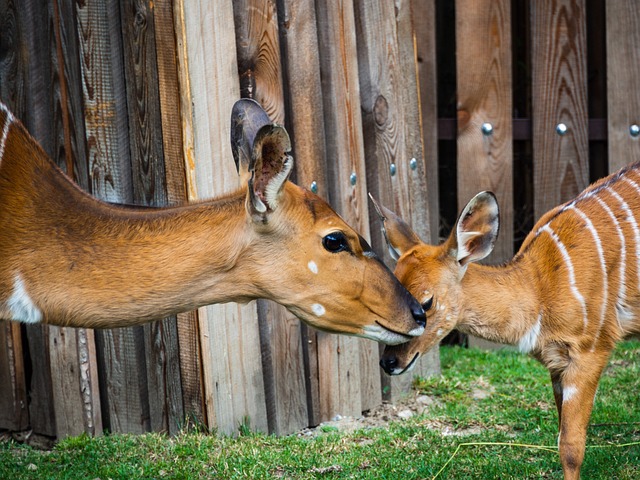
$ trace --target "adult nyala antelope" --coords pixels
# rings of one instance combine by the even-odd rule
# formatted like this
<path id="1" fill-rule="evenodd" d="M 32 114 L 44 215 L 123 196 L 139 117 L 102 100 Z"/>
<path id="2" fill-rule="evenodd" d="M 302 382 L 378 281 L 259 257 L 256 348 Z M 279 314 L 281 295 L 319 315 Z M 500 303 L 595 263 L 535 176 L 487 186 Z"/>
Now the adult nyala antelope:
<path id="1" fill-rule="evenodd" d="M 578 478 L 585 451 L 586 432 L 600 376 L 617 341 L 640 333 L 640 165 L 636 163 L 590 186 L 575 199 L 548 212 L 537 223 L 514 258 L 504 266 L 496 267 L 473 264 L 491 252 L 498 233 L 499 219 L 497 200 L 491 192 L 478 193 L 463 209 L 454 230 L 441 246 L 431 246 L 423 243 L 407 224 L 387 209 L 376 207 L 381 217 L 390 252 L 398 260 L 395 273 L 401 281 L 422 304 L 427 314 L 427 328 L 423 335 L 405 344 L 386 348 L 381 361 L 382 369 L 391 374 L 400 374 L 410 369 L 420 355 L 434 346 L 453 329 L 502 343 L 517 345 L 522 352 L 530 353 L 549 370 L 559 419 L 559 450 L 565 478 Z"/>
<path id="2" fill-rule="evenodd" d="M 321 198 L 287 181 L 293 164 L 286 129 L 272 123 L 262 108 L 252 100 L 240 100 L 234 106 L 231 118 L 231 137 L 236 165 L 244 180 L 241 190 L 218 199 L 169 208 L 141 208 L 112 205 L 98 201 L 78 188 L 50 159 L 4 105 L 0 104 L 0 319 L 65 326 L 97 328 L 131 326 L 207 304 L 265 298 L 283 304 L 300 319 L 322 330 L 365 337 L 385 343 L 401 343 L 423 332 L 425 321 L 424 311 L 366 244 Z"/>

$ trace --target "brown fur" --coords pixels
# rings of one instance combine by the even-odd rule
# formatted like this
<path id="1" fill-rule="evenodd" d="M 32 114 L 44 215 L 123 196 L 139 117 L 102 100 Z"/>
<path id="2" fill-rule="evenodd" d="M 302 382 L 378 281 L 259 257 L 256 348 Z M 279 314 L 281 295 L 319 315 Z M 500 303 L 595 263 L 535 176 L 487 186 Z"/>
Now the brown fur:
<path id="1" fill-rule="evenodd" d="M 275 203 L 264 213 L 252 212 L 246 184 L 238 191 L 217 199 L 183 206 L 151 209 L 104 204 L 82 191 L 57 168 L 19 122 L 12 121 L 0 165 L 0 319 L 19 320 L 10 306 L 10 299 L 16 290 L 16 278 L 20 279 L 32 305 L 42 313 L 42 322 L 56 325 L 99 328 L 135 325 L 208 304 L 266 298 L 283 304 L 304 321 L 322 330 L 368 336 L 363 327 L 380 325 L 399 334 L 392 341 L 405 341 L 418 326 L 414 317 L 421 309 L 386 267 L 363 252 L 358 235 L 322 199 L 284 180 Z M 256 195 L 266 198 L 263 191 L 283 165 L 281 157 L 270 167 L 270 157 L 283 155 L 284 144 L 266 146 L 255 179 Z M 341 230 L 349 241 L 350 252 L 332 253 L 323 248 L 322 237 Z M 7 112 L 0 103 L 0 131 L 7 121 Z M 263 134 L 264 142 L 289 138 L 278 129 L 275 140 Z M 326 309 L 322 315 L 313 310 L 314 303 Z M 319 272 L 313 274 L 308 265 L 314 261 Z"/>
<path id="2" fill-rule="evenodd" d="M 594 184 L 573 201 L 555 208 L 543 216 L 525 240 L 520 250 L 511 262 L 498 268 L 470 263 L 466 268 L 456 255 L 461 248 L 455 230 L 443 245 L 431 246 L 407 237 L 399 241 L 401 255 L 394 273 L 419 301 L 424 302 L 433 295 L 433 306 L 428 312 L 427 325 L 424 335 L 405 344 L 386 348 L 381 364 L 397 374 L 412 364 L 418 356 L 433 347 L 453 328 L 497 342 L 520 345 L 521 349 L 531 354 L 547 367 L 551 375 L 560 422 L 560 454 L 566 479 L 578 478 L 584 454 L 586 431 L 599 378 L 617 341 L 640 333 L 640 313 L 639 268 L 636 253 L 638 238 L 623 208 L 610 189 L 623 197 L 636 221 L 640 222 L 640 194 L 628 180 L 640 185 L 640 165 L 633 165 Z M 495 238 L 487 237 L 488 225 L 497 226 L 497 203 L 494 212 L 492 201 L 481 194 L 477 209 L 460 227 L 464 233 L 466 224 L 473 225 L 465 248 L 479 259 L 491 252 L 487 245 Z M 402 221 L 390 212 L 384 211 L 384 224 L 390 240 L 406 229 Z M 616 218 L 624 238 L 624 245 L 612 219 L 598 198 L 609 206 Z M 572 265 L 575 285 L 570 287 L 571 271 L 566 257 L 550 232 L 561 242 Z M 601 251 L 587 221 L 580 212 L 588 218 L 600 239 Z M 620 299 L 622 282 L 627 287 Z M 539 321 L 539 334 L 533 333 Z M 623 306 L 626 315 L 618 314 Z M 584 307 L 579 300 L 579 294 L 584 300 Z"/>

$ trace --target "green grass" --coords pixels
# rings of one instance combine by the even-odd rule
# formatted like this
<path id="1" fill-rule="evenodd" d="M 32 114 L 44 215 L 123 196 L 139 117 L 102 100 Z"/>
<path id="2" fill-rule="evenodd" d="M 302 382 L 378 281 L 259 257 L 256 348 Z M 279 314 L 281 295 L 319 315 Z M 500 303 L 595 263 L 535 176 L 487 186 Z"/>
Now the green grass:
<path id="1" fill-rule="evenodd" d="M 485 479 L 563 478 L 556 448 L 557 420 L 548 374 L 545 369 L 530 358 L 511 351 L 488 352 L 455 348 L 442 348 L 443 377 L 417 380 L 416 389 L 437 399 L 437 406 L 431 407 L 426 414 L 390 424 L 387 428 L 364 429 L 351 434 L 342 434 L 331 428 L 322 428 L 317 436 L 290 436 L 281 438 L 247 433 L 235 439 L 197 433 L 185 433 L 173 438 L 155 434 L 137 436 L 107 435 L 93 439 L 83 436 L 63 440 L 50 453 L 11 443 L 0 443 L 0 478 L 30 479 L 245 478 L 329 479 L 357 478 L 370 479 L 420 479 L 424 478 Z M 640 342 L 626 342 L 617 349 L 602 379 L 587 439 L 589 447 L 582 472 L 584 479 L 640 479 Z"/>

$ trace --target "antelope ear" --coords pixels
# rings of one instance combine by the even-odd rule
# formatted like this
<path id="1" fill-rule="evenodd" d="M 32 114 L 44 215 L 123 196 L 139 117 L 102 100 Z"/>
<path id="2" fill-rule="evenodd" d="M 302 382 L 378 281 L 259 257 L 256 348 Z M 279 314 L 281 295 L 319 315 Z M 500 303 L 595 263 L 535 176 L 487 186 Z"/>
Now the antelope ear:
<path id="1" fill-rule="evenodd" d="M 452 255 L 454 254 L 459 264 L 464 267 L 470 262 L 478 261 L 490 254 L 493 249 L 499 230 L 499 210 L 496 197 L 492 192 L 484 191 L 472 198 L 462 211 L 457 221 L 455 233 L 455 243 L 450 237 Z"/>
<path id="2" fill-rule="evenodd" d="M 252 151 L 256 136 L 258 132 L 263 126 L 272 124 L 271 120 L 259 103 L 251 99 L 245 98 L 239 100 L 234 104 L 231 115 L 231 143 L 233 155 L 237 170 L 242 179 L 243 184 L 247 182 L 250 176 L 250 172 L 253 168 L 252 161 Z"/>
<path id="3" fill-rule="evenodd" d="M 387 243 L 388 249 L 391 256 L 396 261 L 407 251 L 418 244 L 422 243 L 420 239 L 406 222 L 405 222 L 393 212 L 378 203 L 370 193 L 369 196 L 382 223 L 381 229 Z"/>
<path id="4" fill-rule="evenodd" d="M 293 165 L 293 158 L 288 154 L 291 149 L 291 143 L 287 131 L 279 125 L 271 124 L 261 127 L 256 134 L 251 154 L 250 169 L 251 177 L 248 182 L 248 205 L 253 215 L 259 215 L 263 218 L 267 211 L 275 211 L 278 206 L 278 201 L 284 185 L 290 175 Z"/>

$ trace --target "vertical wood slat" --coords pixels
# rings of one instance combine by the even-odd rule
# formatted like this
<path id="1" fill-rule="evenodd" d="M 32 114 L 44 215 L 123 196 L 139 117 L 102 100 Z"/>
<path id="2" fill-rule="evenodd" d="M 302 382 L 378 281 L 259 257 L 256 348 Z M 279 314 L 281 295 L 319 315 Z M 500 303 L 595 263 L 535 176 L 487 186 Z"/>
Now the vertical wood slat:
<path id="1" fill-rule="evenodd" d="M 319 195 L 326 200 L 328 191 L 326 168 L 325 132 L 323 120 L 322 93 L 316 12 L 314 0 L 280 0 L 278 7 L 281 49 L 283 53 L 283 58 L 286 95 L 286 125 L 293 139 L 294 174 L 295 180 L 299 185 L 311 189 L 314 181 Z M 289 363 L 293 370 L 282 374 L 279 379 L 278 390 L 291 389 L 294 393 L 296 402 L 304 400 L 304 405 L 295 403 L 294 411 L 299 412 L 306 411 L 306 417 L 287 422 L 287 426 L 277 425 L 274 432 L 292 430 L 296 424 L 317 425 L 320 421 L 318 356 L 317 347 L 317 330 L 298 322 L 300 326 L 299 334 L 302 347 L 303 363 L 297 366 Z M 304 377 L 303 390 L 295 392 L 296 386 L 290 387 L 288 378 L 294 378 L 297 385 L 299 378 L 296 372 L 302 367 Z M 274 338 L 278 338 L 279 332 L 274 332 Z"/>
<path id="2" fill-rule="evenodd" d="M 133 175 L 133 196 L 136 203 L 146 205 L 165 205 L 169 202 L 166 185 L 162 131 L 158 78 L 158 68 L 156 59 L 155 8 L 149 1 L 132 2 L 123 0 L 120 5 L 122 18 L 125 74 L 127 90 L 131 156 Z M 176 434 L 184 418 L 182 399 L 179 357 L 178 335 L 175 315 L 143 326 L 146 360 L 146 385 L 139 385 L 148 391 L 150 429 L 154 431 L 166 431 Z"/>
<path id="3" fill-rule="evenodd" d="M 179 87 L 176 100 L 181 122 L 174 127 L 179 130 L 180 142 L 176 141 L 176 147 L 180 150 L 174 154 L 181 157 L 181 165 L 176 163 L 175 168 L 182 170 L 186 200 L 197 200 L 195 176 L 195 167 L 193 129 L 193 114 L 188 69 L 188 59 L 183 2 L 172 2 L 173 29 L 175 41 L 176 80 Z M 183 402 L 186 418 L 202 424 L 208 424 L 204 375 L 203 359 L 201 344 L 200 319 L 199 321 L 198 310 L 178 315 L 181 372 L 183 383 Z M 163 139 L 176 138 L 167 134 L 166 129 Z M 176 190 L 167 186 L 170 194 Z M 174 151 L 165 147 L 165 152 Z M 159 61 L 159 65 L 164 65 L 165 61 Z M 161 86 L 165 76 L 161 76 Z M 173 154 L 166 158 L 174 159 Z M 166 71 L 162 67 L 161 72 Z M 163 105 L 168 105 L 165 101 Z"/>
<path id="4" fill-rule="evenodd" d="M 230 114 L 234 100 L 239 98 L 235 37 L 233 29 L 220 29 L 217 25 L 233 25 L 233 4 L 227 0 L 219 2 L 177 2 L 173 4 L 179 17 L 180 72 L 183 111 L 183 131 L 186 152 L 188 187 L 190 195 L 207 198 L 237 189 L 239 182 L 230 148 Z M 268 430 L 262 369 L 259 355 L 260 343 L 255 301 L 247 305 L 224 304 L 199 309 L 199 314 L 203 369 L 206 397 L 206 412 L 208 424 L 223 433 L 235 433 L 241 420 L 248 417 L 251 421 L 251 428 L 263 431 Z"/>
<path id="5" fill-rule="evenodd" d="M 640 93 L 637 82 L 640 78 L 640 52 L 638 48 L 640 41 L 640 3 L 635 0 L 608 0 L 606 4 L 606 25 L 608 128 L 608 145 L 609 171 L 613 172 L 629 163 L 640 161 L 640 137 L 630 135 L 630 125 L 640 125 Z"/>
<path id="6" fill-rule="evenodd" d="M 532 85 L 534 176 L 535 191 L 534 216 L 538 218 L 549 209 L 575 196 L 588 185 L 588 127 L 586 65 L 586 13 L 585 0 L 555 0 L 548 2 L 531 2 L 532 34 Z M 566 135 L 557 135 L 556 126 L 563 122 L 568 128 Z"/>
<path id="7" fill-rule="evenodd" d="M 417 233 L 427 241 L 430 237 L 426 172 L 420 126 L 419 93 L 414 35 L 410 2 L 397 7 L 388 2 L 371 2 L 357 1 L 356 8 L 361 90 L 360 94 L 367 163 L 367 174 L 368 186 L 381 203 L 393 209 L 410 222 Z M 385 397 L 391 399 L 401 397 L 410 388 L 411 376 L 392 379 L 384 375 Z M 381 232 L 379 219 L 373 214 L 373 244 L 379 252 L 387 252 L 386 243 Z M 417 373 L 427 375 L 430 369 L 429 364 L 435 360 L 430 354 L 421 360 Z M 377 367 L 377 363 L 369 360 L 369 364 Z M 410 167 L 413 158 L 415 169 Z"/>
<path id="8" fill-rule="evenodd" d="M 268 300 L 258 300 L 258 309 L 267 416 L 270 433 L 282 434 L 291 433 L 307 425 L 307 415 L 300 321 L 282 306 Z M 285 108 L 282 81 L 282 72 L 278 31 L 278 17 L 275 1 L 254 0 L 234 1 L 235 31 L 241 96 L 256 99 L 265 109 L 273 122 L 285 124 Z"/>
<path id="9" fill-rule="evenodd" d="M 496 194 L 500 207 L 500 234 L 492 254 L 488 261 L 492 263 L 502 263 L 513 256 L 513 236 L 512 171 L 513 154 L 512 145 L 511 35 L 510 4 L 508 0 L 483 0 L 482 5 L 472 0 L 456 0 L 456 33 L 458 84 L 458 200 L 460 209 L 480 190 L 491 190 Z M 488 123 L 494 128 L 490 135 L 483 134 L 481 127 L 484 123 Z"/>
<path id="10" fill-rule="evenodd" d="M 86 433 L 94 435 L 102 433 L 102 417 L 94 330 L 49 327 L 49 337 L 53 394 L 52 401 L 55 409 L 57 438 Z M 82 105 L 80 64 L 78 56 L 78 41 L 73 4 L 55 1 L 50 4 L 55 41 L 51 55 L 57 75 L 56 97 L 54 117 L 59 131 L 55 138 L 54 159 L 85 191 L 89 189 L 89 178 L 86 159 L 86 144 Z"/>
<path id="11" fill-rule="evenodd" d="M 104 3 L 76 4 L 77 25 L 81 63 L 89 168 L 92 194 L 101 199 L 114 202 L 131 203 L 133 198 L 124 77 L 124 66 L 122 62 L 122 33 L 119 14 L 119 3 L 115 0 L 109 0 Z M 150 423 L 147 398 L 143 335 L 141 326 L 127 329 L 96 330 L 96 343 L 98 348 L 101 395 L 106 428 L 115 432 L 141 433 L 149 430 Z"/>
<path id="12" fill-rule="evenodd" d="M 366 194 L 366 181 L 359 98 L 354 9 L 352 3 L 332 2 L 330 6 L 316 8 L 318 30 L 326 142 L 326 154 L 328 161 L 328 195 L 330 202 L 349 224 L 364 235 L 368 236 L 368 216 Z M 317 332 L 319 411 L 319 421 L 328 420 L 337 414 L 346 415 L 361 415 L 362 407 L 360 360 L 360 346 L 363 341 L 352 338 Z M 352 174 L 356 176 L 355 186 L 349 181 Z"/>
<path id="13" fill-rule="evenodd" d="M 437 106 L 436 77 L 437 69 L 435 27 L 436 20 L 435 1 L 411 0 L 409 12 L 405 6 L 403 13 L 405 17 L 409 15 L 412 26 L 412 39 L 407 36 L 408 25 L 404 27 L 405 36 L 399 39 L 400 47 L 406 49 L 414 45 L 415 52 L 406 52 L 400 56 L 407 62 L 413 62 L 417 65 L 418 93 L 419 103 L 407 89 L 407 95 L 403 95 L 404 102 L 411 104 L 415 102 L 418 106 L 419 120 L 415 122 L 421 126 L 424 173 L 418 172 L 426 178 L 426 194 L 418 185 L 414 195 L 421 195 L 425 203 L 422 207 L 428 214 L 428 225 L 422 226 L 423 240 L 436 244 L 439 240 L 439 211 Z M 423 355 L 416 366 L 415 374 L 425 377 L 440 373 L 440 363 L 439 350 L 435 348 Z M 396 386 L 395 390 L 406 392 L 412 378 L 400 380 L 406 384 Z M 407 129 L 414 129 L 413 119 L 406 122 Z M 413 207 L 414 215 L 426 215 Z M 411 77 L 407 75 L 407 80 L 412 81 Z M 404 68 L 408 71 L 411 65 Z"/>
<path id="14" fill-rule="evenodd" d="M 42 81 L 50 78 L 50 67 L 49 48 L 41 43 L 49 37 L 41 34 L 48 31 L 48 14 L 36 13 L 37 5 L 33 0 L 18 5 L 14 3 L 8 5 L 3 27 L 7 27 L 6 34 L 15 38 L 15 54 L 10 56 L 11 60 L 7 62 L 6 87 L 2 87 L 8 106 L 36 138 L 50 139 L 53 122 L 47 122 L 46 110 L 51 106 L 47 99 L 46 92 L 50 92 Z M 52 400 L 53 394 L 49 345 L 48 328 L 40 325 L 29 325 L 24 329 L 29 349 L 29 354 L 33 372 L 28 387 L 29 393 L 29 415 L 30 425 L 35 433 L 52 437 L 56 435 L 55 411 Z"/>
<path id="15" fill-rule="evenodd" d="M 22 345 L 22 338 L 19 324 L 6 321 L 0 321 L 0 429 L 19 431 L 26 429 L 29 425 L 29 416 Z"/>
<path id="16" fill-rule="evenodd" d="M 0 429 L 21 430 L 28 427 L 30 421 L 27 400 L 27 389 L 22 352 L 22 333 L 19 326 L 10 322 L 0 321 Z M 0 1 L 0 35 L 2 43 L 7 46 L 0 67 L 0 98 L 20 119 L 24 113 L 24 74 L 25 54 L 24 49 L 20 49 L 20 22 L 15 2 Z"/>
<path id="17" fill-rule="evenodd" d="M 171 204 L 182 203 L 188 199 L 182 146 L 183 142 L 181 124 L 180 89 L 178 76 L 177 39 L 172 0 L 159 0 L 154 3 L 154 20 L 156 43 L 155 53 L 157 58 L 158 81 L 166 186 L 167 202 Z M 204 417 L 202 373 L 198 326 L 197 311 L 177 314 L 178 360 L 175 365 L 180 367 L 179 375 L 181 390 L 182 418 L 172 415 L 174 419 L 169 422 L 170 431 L 173 432 L 177 422 L 182 423 L 186 418 L 204 424 Z"/>
<path id="18" fill-rule="evenodd" d="M 437 83 L 436 32 L 436 21 L 435 0 L 411 0 L 411 9 L 418 68 L 420 108 L 423 146 L 429 210 L 429 224 L 430 238 L 423 239 L 437 245 L 439 238 L 439 206 L 438 165 L 437 96 Z"/>

